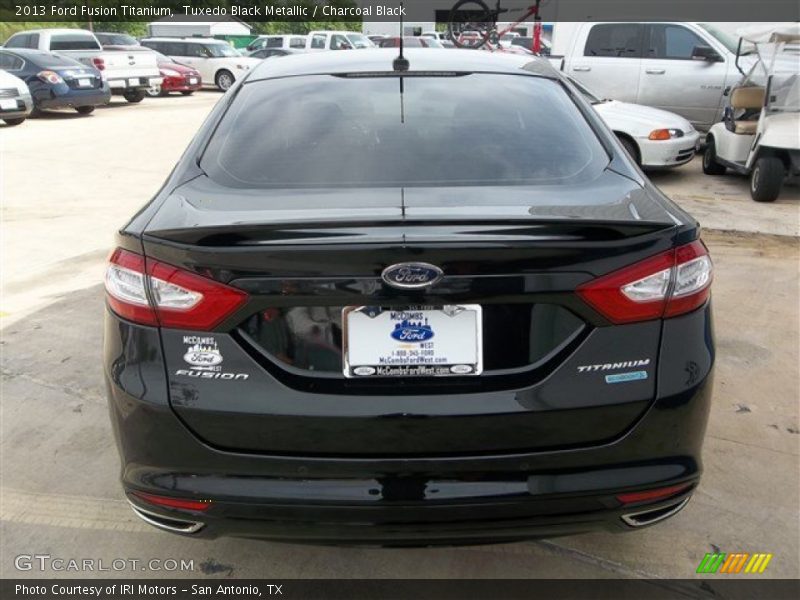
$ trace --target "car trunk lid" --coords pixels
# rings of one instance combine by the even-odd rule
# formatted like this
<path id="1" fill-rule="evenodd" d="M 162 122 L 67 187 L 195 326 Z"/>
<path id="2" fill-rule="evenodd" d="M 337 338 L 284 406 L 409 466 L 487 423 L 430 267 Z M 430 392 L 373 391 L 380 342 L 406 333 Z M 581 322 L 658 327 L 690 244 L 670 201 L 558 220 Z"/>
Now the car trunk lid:
<path id="1" fill-rule="evenodd" d="M 659 321 L 612 326 L 577 297 L 574 289 L 589 280 L 672 247 L 677 219 L 649 197 L 635 182 L 610 172 L 596 187 L 591 205 L 580 190 L 501 187 L 351 189 L 346 191 L 217 189 L 204 176 L 178 188 L 150 222 L 144 239 L 146 257 L 176 265 L 247 291 L 250 301 L 211 332 L 162 330 L 173 410 L 199 438 L 217 447 L 238 451 L 315 456 L 413 456 L 513 452 L 584 446 L 610 441 L 628 430 L 653 401 L 660 330 Z M 480 376 L 420 377 L 349 379 L 342 374 L 344 308 L 370 306 L 391 309 L 481 305 L 484 371 Z M 414 261 L 437 265 L 445 275 L 437 285 L 419 290 L 393 289 L 380 279 L 389 265 Z M 193 347 L 222 357 L 212 369 L 199 368 L 190 360 Z M 634 373 L 636 378 L 608 379 L 607 375 Z"/>

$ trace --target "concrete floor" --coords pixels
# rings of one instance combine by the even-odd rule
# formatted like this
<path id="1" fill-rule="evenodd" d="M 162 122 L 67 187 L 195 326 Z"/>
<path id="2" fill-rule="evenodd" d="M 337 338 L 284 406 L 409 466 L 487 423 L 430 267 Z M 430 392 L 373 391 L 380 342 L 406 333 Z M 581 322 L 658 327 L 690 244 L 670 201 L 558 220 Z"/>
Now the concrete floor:
<path id="1" fill-rule="evenodd" d="M 800 417 L 798 266 L 800 262 L 800 194 L 797 187 L 788 188 L 777 203 L 763 206 L 750 201 L 745 178 L 734 176 L 711 178 L 701 174 L 698 160 L 676 171 L 654 174 L 652 180 L 702 221 L 716 265 L 714 293 L 718 350 L 715 396 L 704 454 L 706 471 L 696 496 L 681 514 L 658 526 L 626 535 L 594 534 L 512 545 L 433 549 L 324 548 L 228 539 L 213 541 L 189 540 L 161 533 L 138 521 L 129 511 L 117 483 L 118 461 L 109 425 L 101 380 L 102 270 L 114 233 L 158 188 L 219 94 L 207 91 L 188 98 L 147 99 L 138 107 L 116 102 L 87 118 L 65 113 L 29 121 L 16 128 L 0 128 L 2 219 L 0 224 L 2 399 L 0 422 L 0 577 L 89 576 L 93 573 L 16 571 L 13 558 L 21 554 L 47 554 L 59 558 L 130 559 L 193 559 L 193 569 L 182 575 L 238 577 L 443 577 L 460 578 L 691 577 L 706 551 L 774 553 L 765 577 L 800 577 Z M 182 573 L 126 569 L 102 576 L 174 576 Z"/>

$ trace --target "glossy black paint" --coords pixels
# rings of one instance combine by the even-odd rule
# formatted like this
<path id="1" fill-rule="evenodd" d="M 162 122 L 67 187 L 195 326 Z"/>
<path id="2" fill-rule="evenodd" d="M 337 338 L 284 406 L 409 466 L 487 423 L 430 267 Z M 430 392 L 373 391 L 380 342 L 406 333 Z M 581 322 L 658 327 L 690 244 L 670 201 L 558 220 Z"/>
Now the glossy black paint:
<path id="1" fill-rule="evenodd" d="M 611 440 L 577 449 L 487 454 L 482 456 L 392 457 L 358 457 L 280 456 L 218 449 L 193 435 L 169 406 L 163 355 L 157 329 L 130 324 L 107 312 L 105 350 L 110 413 L 122 461 L 121 475 L 124 488 L 181 497 L 215 499 L 213 507 L 205 514 L 149 508 L 166 517 L 197 518 L 208 524 L 196 536 L 234 535 L 326 543 L 420 544 L 522 539 L 573 533 L 600 528 L 616 531 L 628 530 L 619 517 L 626 512 L 612 497 L 617 493 L 698 480 L 702 470 L 701 447 L 710 406 L 714 355 L 711 309 L 709 305 L 693 313 L 664 322 L 665 338 L 659 363 L 657 398 L 633 427 Z"/>
<path id="2" fill-rule="evenodd" d="M 714 350 L 710 302 L 686 316 L 614 327 L 574 294 L 579 284 L 697 238 L 698 224 L 648 183 L 582 98 L 573 99 L 609 152 L 608 167 L 597 180 L 580 185 L 555 187 L 407 188 L 272 191 L 222 188 L 200 171 L 197 158 L 240 86 L 280 76 L 384 69 L 392 51 L 360 51 L 357 57 L 288 57 L 260 65 L 219 102 L 158 195 L 118 234 L 118 246 L 246 290 L 251 299 L 210 333 L 142 327 L 106 313 L 105 370 L 111 418 L 120 452 L 124 490 L 212 500 L 211 508 L 202 514 L 147 506 L 130 495 L 131 502 L 163 516 L 204 522 L 197 536 L 231 535 L 314 542 L 407 545 L 501 541 L 596 530 L 629 531 L 620 516 L 643 507 L 622 508 L 615 494 L 700 480 L 702 443 L 710 402 Z M 483 304 L 495 330 L 530 326 L 534 306 L 548 307 L 549 335 L 510 334 L 508 348 L 488 338 L 497 356 L 482 376 L 439 379 L 346 380 L 339 370 L 301 359 L 274 331 L 264 331 L 265 313 L 291 331 L 287 314 L 291 310 L 323 311 L 335 355 L 337 316 L 345 305 L 397 306 L 451 304 L 461 302 Z M 559 81 L 559 75 L 539 61 L 466 52 L 459 70 L 512 72 Z M 214 336 L 231 379 L 198 376 L 185 366 L 186 336 Z M 444 279 L 422 290 L 393 289 L 380 280 L 384 268 L 400 262 L 425 262 L 443 269 Z M 610 384 L 601 372 L 580 372 L 581 365 L 646 359 L 644 380 Z M 453 69 L 452 51 L 423 50 L 409 55 L 413 69 Z M 694 488 L 646 507 L 669 507 L 689 496 Z"/>

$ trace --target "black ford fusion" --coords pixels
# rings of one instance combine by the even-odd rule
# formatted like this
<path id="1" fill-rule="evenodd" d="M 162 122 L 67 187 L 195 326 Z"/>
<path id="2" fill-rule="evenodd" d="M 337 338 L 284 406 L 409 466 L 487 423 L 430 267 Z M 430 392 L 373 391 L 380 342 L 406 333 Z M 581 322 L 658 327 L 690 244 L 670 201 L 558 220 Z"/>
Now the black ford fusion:
<path id="1" fill-rule="evenodd" d="M 227 535 L 325 543 L 412 545 L 508 541 L 602 529 L 626 532 L 661 521 L 683 509 L 698 484 L 715 357 L 709 294 L 713 268 L 696 221 L 660 193 L 639 171 L 578 91 L 540 59 L 434 50 L 406 51 L 407 64 L 395 60 L 396 49 L 286 57 L 261 64 L 220 100 L 158 195 L 121 230 L 106 273 L 105 369 L 111 417 L 121 457 L 123 488 L 136 514 L 158 528 L 203 538 Z"/>

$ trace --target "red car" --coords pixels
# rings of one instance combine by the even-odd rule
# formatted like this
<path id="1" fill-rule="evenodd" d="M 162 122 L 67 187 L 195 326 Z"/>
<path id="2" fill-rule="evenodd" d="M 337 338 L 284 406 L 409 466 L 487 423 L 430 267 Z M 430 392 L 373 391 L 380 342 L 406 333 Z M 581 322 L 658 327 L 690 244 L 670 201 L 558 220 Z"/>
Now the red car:
<path id="1" fill-rule="evenodd" d="M 195 91 L 201 88 L 202 82 L 200 73 L 195 69 L 177 62 L 171 58 L 158 52 L 153 51 L 157 57 L 158 65 L 163 81 L 161 85 L 154 86 L 146 91 L 147 95 L 151 97 L 161 96 L 165 96 L 172 92 L 179 92 L 186 96 L 190 95 Z"/>

